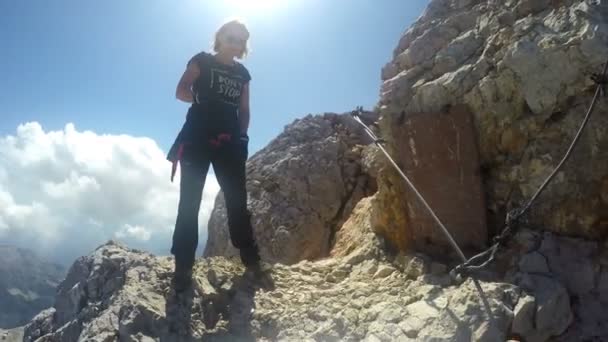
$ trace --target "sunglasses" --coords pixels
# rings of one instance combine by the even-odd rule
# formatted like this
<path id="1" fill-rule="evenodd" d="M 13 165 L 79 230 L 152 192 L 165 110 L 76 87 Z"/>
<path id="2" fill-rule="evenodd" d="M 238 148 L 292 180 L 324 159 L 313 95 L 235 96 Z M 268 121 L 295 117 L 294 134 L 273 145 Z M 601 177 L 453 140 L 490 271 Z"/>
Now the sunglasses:
<path id="1" fill-rule="evenodd" d="M 235 45 L 245 45 L 247 40 L 248 39 L 243 39 L 239 37 L 232 35 L 227 35 L 225 39 L 228 44 Z"/>

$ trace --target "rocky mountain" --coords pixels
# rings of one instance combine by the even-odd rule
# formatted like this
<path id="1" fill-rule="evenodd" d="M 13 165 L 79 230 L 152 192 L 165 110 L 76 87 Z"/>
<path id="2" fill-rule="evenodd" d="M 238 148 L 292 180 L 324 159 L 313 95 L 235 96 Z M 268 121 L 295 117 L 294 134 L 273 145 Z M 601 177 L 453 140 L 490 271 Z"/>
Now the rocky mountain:
<path id="1" fill-rule="evenodd" d="M 176 295 L 170 283 L 173 264 L 170 257 L 158 257 L 111 242 L 101 246 L 90 255 L 77 260 L 60 286 L 54 307 L 40 313 L 25 329 L 25 341 L 281 341 L 302 340 L 335 341 L 503 341 L 509 338 L 525 337 L 527 341 L 544 341 L 556 336 L 552 341 L 603 341 L 608 335 L 608 317 L 605 304 L 608 289 L 608 278 L 605 267 L 608 256 L 606 246 L 597 243 L 527 230 L 520 232 L 507 252 L 510 256 L 507 275 L 500 281 L 488 279 L 481 282 L 485 297 L 492 311 L 491 321 L 471 280 L 457 281 L 446 272 L 452 266 L 435 262 L 423 255 L 387 254 L 384 242 L 373 232 L 369 216 L 371 200 L 367 198 L 359 202 L 345 226 L 361 243 L 348 239 L 341 240 L 339 253 L 319 261 L 302 261 L 293 265 L 275 264 L 266 270 L 265 277 L 256 277 L 245 271 L 237 258 L 211 257 L 198 259 L 194 271 L 194 285 L 191 290 Z"/>
<path id="2" fill-rule="evenodd" d="M 172 262 L 110 241 L 74 263 L 58 290 L 54 306 L 38 314 L 25 328 L 24 341 L 506 341 L 608 341 L 608 241 L 606 237 L 608 200 L 606 196 L 608 131 L 606 99 L 602 98 L 571 159 L 533 206 L 487 268 L 467 275 L 449 271 L 460 263 L 427 212 L 389 163 L 348 115 L 328 114 L 305 117 L 287 126 L 284 132 L 250 159 L 247 165 L 249 200 L 256 237 L 266 262 L 263 276 L 244 271 L 227 236 L 223 200 L 220 193 L 210 221 L 209 240 L 204 257 L 196 261 L 193 288 L 177 295 L 170 286 Z M 382 71 L 381 97 L 374 113 L 364 113 L 364 120 L 386 141 L 385 146 L 407 176 L 411 177 L 469 257 L 489 245 L 502 226 L 506 212 L 523 204 L 560 160 L 584 115 L 596 85 L 588 76 L 600 71 L 608 54 L 608 2 L 600 0 L 432 0 L 423 14 L 400 38 L 391 60 Z"/>
<path id="3" fill-rule="evenodd" d="M 5 245 L 0 245 L 0 328 L 11 328 L 26 324 L 40 311 L 53 305 L 56 287 L 63 278 L 65 270 L 61 266 L 42 260 L 31 251 L 21 248 Z"/>
<path id="4" fill-rule="evenodd" d="M 401 37 L 393 54 L 394 58 L 382 70 L 383 84 L 378 108 L 382 118 L 380 125 L 383 137 L 388 141 L 387 147 L 400 164 L 406 165 L 403 144 L 412 129 L 428 130 L 428 125 L 409 125 L 416 112 L 425 115 L 446 111 L 451 107 L 464 106 L 473 118 L 491 231 L 499 229 L 507 211 L 524 204 L 563 156 L 589 106 L 596 87 L 590 76 L 600 72 L 608 57 L 608 4 L 601 0 L 510 0 L 506 1 L 452 0 L 432 0 L 422 15 Z M 608 163 L 596 162 L 608 159 L 608 108 L 605 103 L 598 106 L 571 159 L 533 207 L 528 218 L 534 226 L 567 235 L 598 239 L 606 237 L 608 230 Z M 447 242 L 429 229 L 418 229 L 407 206 L 408 192 L 394 170 L 386 169 L 379 177 L 379 194 L 376 209 L 384 219 L 383 234 L 403 248 L 414 248 L 440 255 L 446 253 Z M 464 244 L 475 244 L 474 236 L 465 232 L 456 237 Z"/>
<path id="5" fill-rule="evenodd" d="M 20 328 L 15 328 L 6 330 L 4 329 L 0 329 L 0 341 L 5 342 L 20 342 L 23 340 L 24 332 L 22 327 L 18 327 Z"/>

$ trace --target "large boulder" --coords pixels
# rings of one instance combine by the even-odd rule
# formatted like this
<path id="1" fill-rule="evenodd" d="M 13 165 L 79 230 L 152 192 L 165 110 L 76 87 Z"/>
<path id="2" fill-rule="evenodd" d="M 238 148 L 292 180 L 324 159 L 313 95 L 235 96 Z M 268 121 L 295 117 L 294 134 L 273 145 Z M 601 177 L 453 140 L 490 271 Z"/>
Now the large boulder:
<path id="1" fill-rule="evenodd" d="M 316 116 L 309 115 L 288 125 L 282 133 L 247 161 L 247 174 L 248 206 L 251 211 L 255 237 L 265 261 L 291 264 L 304 259 L 315 259 L 328 255 L 337 231 L 360 199 L 376 192 L 375 179 L 368 167 L 363 164 L 368 153 L 370 140 L 354 120 L 346 114 L 328 114 Z M 210 218 L 208 228 L 208 239 L 204 253 L 205 256 L 237 256 L 237 251 L 230 243 L 223 195 L 220 191 Z M 376 120 L 376 114 L 366 112 L 365 119 L 370 125 Z"/>
<path id="2" fill-rule="evenodd" d="M 590 79 L 591 74 L 600 72 L 608 55 L 608 5 L 607 1 L 539 0 L 484 1 L 432 0 L 425 12 L 402 36 L 394 52 L 393 59 L 382 71 L 383 83 L 379 105 L 381 133 L 388 141 L 388 149 L 400 165 L 408 164 L 402 151 L 406 145 L 407 119 L 413 113 L 449 112 L 449 107 L 463 105 L 473 114 L 481 164 L 480 172 L 484 183 L 490 228 L 499 229 L 507 211 L 525 203 L 558 163 L 576 132 L 594 93 L 595 85 Z M 601 99 L 588 126 L 569 161 L 531 209 L 529 217 L 532 224 L 573 236 L 597 238 L 608 234 L 608 163 L 597 162 L 608 159 L 608 108 Z M 376 208 L 386 216 L 377 231 L 398 233 L 385 235 L 399 246 L 446 245 L 445 241 L 429 234 L 418 234 L 410 227 L 417 224 L 408 217 L 406 187 L 393 169 L 385 168 L 379 178 L 379 193 Z M 445 196 L 449 198 L 451 190 L 445 188 Z M 435 255 L 446 254 L 440 249 Z"/>

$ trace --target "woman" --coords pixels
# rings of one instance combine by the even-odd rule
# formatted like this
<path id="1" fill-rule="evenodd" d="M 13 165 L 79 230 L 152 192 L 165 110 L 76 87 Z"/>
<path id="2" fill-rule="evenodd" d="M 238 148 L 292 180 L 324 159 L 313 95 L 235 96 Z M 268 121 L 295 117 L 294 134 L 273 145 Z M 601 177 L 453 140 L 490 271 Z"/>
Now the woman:
<path id="1" fill-rule="evenodd" d="M 249 33 L 245 25 L 238 21 L 229 21 L 216 32 L 214 47 L 215 54 L 201 52 L 191 58 L 177 86 L 176 97 L 180 100 L 192 104 L 188 111 L 186 121 L 169 152 L 167 159 L 173 162 L 172 181 L 178 161 L 181 167 L 180 198 L 171 252 L 175 257 L 174 282 L 177 290 L 181 290 L 189 286 L 198 242 L 198 215 L 200 207 L 202 192 L 209 167 L 212 163 L 219 184 L 224 193 L 228 219 L 228 224 L 232 244 L 239 249 L 242 262 L 247 267 L 257 266 L 259 259 L 258 249 L 255 243 L 247 203 L 245 163 L 248 157 L 249 95 L 249 82 L 251 78 L 247 69 L 234 59 L 241 59 L 246 55 Z"/>

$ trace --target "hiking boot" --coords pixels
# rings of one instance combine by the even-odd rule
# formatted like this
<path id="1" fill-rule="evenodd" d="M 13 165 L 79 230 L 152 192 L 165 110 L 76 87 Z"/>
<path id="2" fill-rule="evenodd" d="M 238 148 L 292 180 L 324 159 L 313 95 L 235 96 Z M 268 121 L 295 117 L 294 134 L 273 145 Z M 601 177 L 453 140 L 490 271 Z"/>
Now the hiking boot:
<path id="1" fill-rule="evenodd" d="M 246 268 L 251 268 L 259 266 L 260 259 L 259 252 L 258 248 L 256 244 L 252 245 L 252 246 L 245 248 L 239 250 L 240 254 L 240 257 L 243 264 Z"/>
<path id="2" fill-rule="evenodd" d="M 192 267 L 183 265 L 177 262 L 175 264 L 175 268 L 173 276 L 173 282 L 174 288 L 176 292 L 182 292 L 190 287 L 192 282 Z"/>

